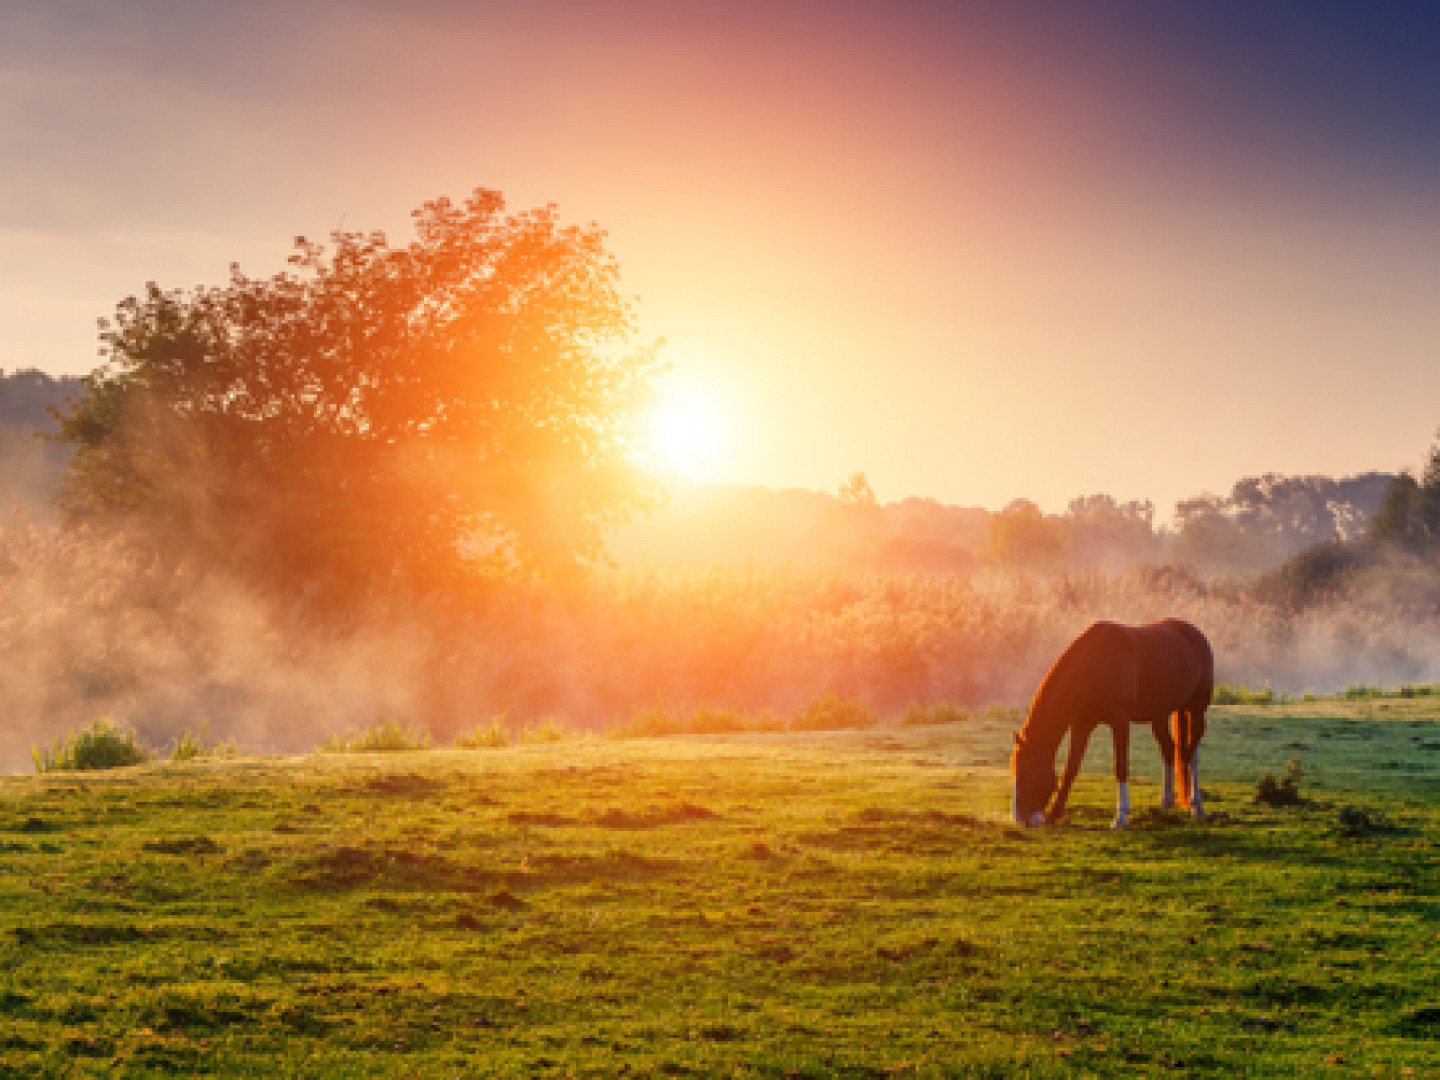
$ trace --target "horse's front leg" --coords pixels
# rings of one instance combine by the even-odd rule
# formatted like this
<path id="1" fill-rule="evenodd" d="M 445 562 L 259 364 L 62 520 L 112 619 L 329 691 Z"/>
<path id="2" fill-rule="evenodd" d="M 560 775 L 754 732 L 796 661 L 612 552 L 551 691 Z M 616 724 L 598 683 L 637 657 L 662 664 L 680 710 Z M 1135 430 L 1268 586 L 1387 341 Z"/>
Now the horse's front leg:
<path id="1" fill-rule="evenodd" d="M 1065 768 L 1051 808 L 1046 817 L 1049 824 L 1056 824 L 1062 819 L 1066 809 L 1070 790 L 1079 772 L 1088 741 L 1093 729 L 1093 725 L 1079 724 L 1071 728 Z"/>
<path id="2" fill-rule="evenodd" d="M 1117 785 L 1117 798 L 1116 813 L 1111 828 L 1122 829 L 1127 827 L 1130 808 L 1128 789 L 1128 761 L 1130 734 L 1130 722 L 1128 717 L 1117 717 L 1110 720 L 1113 739 L 1113 748 L 1114 774 Z"/>

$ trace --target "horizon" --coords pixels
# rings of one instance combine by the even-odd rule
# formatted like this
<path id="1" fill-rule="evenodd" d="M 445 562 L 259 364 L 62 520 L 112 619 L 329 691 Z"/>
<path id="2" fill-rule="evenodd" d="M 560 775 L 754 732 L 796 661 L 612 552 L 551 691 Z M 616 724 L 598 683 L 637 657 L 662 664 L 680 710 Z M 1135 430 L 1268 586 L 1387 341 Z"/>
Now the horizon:
<path id="1" fill-rule="evenodd" d="M 712 428 L 709 447 L 672 446 L 694 475 L 727 483 L 830 492 L 861 470 L 884 502 L 911 496 L 995 510 L 1020 497 L 1060 514 L 1070 498 L 1101 491 L 1158 508 L 1261 474 L 1348 476 L 1414 467 L 1438 425 L 1440 321 L 1430 303 L 1440 277 L 1440 79 L 1429 60 L 1440 40 L 1440 13 L 1412 6 L 1086 3 L 1044 13 L 976 4 L 653 4 L 384 3 L 258 4 L 236 14 L 152 0 L 115 12 L 83 2 L 0 5 L 0 66 L 11 108 L 0 112 L 0 148 L 9 164 L 0 186 L 0 366 L 80 375 L 95 365 L 94 321 L 151 279 L 168 288 L 222 283 L 232 260 L 257 276 L 280 270 L 294 234 L 322 237 L 337 227 L 408 237 L 407 211 L 426 199 L 493 186 L 515 211 L 555 201 L 563 220 L 603 226 L 640 320 L 638 343 L 664 338 L 676 411 Z"/>

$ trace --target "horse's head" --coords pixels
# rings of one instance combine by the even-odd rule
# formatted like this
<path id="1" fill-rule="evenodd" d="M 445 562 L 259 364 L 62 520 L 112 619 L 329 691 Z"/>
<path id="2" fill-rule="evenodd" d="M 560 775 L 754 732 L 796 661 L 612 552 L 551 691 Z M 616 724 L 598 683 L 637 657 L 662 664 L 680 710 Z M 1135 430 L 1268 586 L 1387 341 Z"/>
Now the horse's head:
<path id="1" fill-rule="evenodd" d="M 1016 823 L 1028 826 L 1037 826 L 1043 823 L 1045 810 L 1057 785 L 1057 775 L 1053 760 L 1038 752 L 1017 733 L 1012 758 L 1012 817 Z"/>

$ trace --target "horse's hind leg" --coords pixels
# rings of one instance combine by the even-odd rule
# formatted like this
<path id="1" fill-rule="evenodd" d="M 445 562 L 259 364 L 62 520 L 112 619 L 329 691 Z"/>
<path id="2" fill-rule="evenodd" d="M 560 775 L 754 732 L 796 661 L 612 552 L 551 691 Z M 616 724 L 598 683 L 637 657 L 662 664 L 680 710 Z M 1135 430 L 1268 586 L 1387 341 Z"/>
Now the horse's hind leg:
<path id="1" fill-rule="evenodd" d="M 1205 730 L 1205 709 L 1201 707 L 1182 710 L 1176 714 L 1176 759 L 1179 767 L 1180 795 L 1182 804 L 1190 808 L 1193 815 L 1198 818 L 1204 816 L 1201 789 L 1198 773 L 1199 763 L 1198 747 Z"/>
<path id="2" fill-rule="evenodd" d="M 1162 763 L 1162 787 L 1160 808 L 1165 811 L 1172 809 L 1175 799 L 1175 764 L 1176 758 L 1175 743 L 1170 730 L 1170 717 L 1164 717 L 1151 721 L 1151 729 L 1157 743 Z"/>

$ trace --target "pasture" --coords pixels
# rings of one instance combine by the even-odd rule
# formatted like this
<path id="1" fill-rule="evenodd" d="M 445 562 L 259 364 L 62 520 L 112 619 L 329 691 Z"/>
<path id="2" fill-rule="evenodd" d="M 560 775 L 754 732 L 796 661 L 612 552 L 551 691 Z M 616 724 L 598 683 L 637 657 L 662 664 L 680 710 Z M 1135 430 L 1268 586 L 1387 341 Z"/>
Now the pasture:
<path id="1" fill-rule="evenodd" d="M 1114 835 L 1106 738 L 1096 738 L 1066 826 L 1024 832 L 1007 824 L 1009 720 L 846 732 L 577 741 L 505 748 L 194 762 L 0 781 L 0 1070 L 13 1075 L 641 1076 L 946 1076 L 1440 1074 L 1440 859 L 1440 701 L 1398 700 L 1217 707 L 1201 753 L 1208 821 L 1155 812 L 1159 767 L 1149 735 L 1137 730 L 1132 755 L 1133 828 Z M 1301 805 L 1271 808 L 1252 801 L 1258 774 L 1301 758 Z"/>

